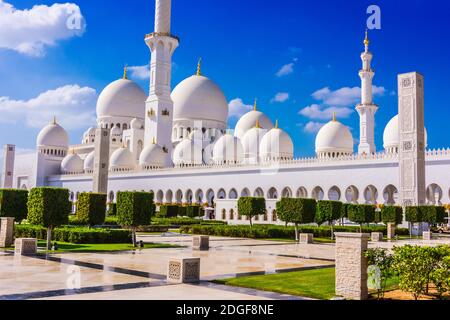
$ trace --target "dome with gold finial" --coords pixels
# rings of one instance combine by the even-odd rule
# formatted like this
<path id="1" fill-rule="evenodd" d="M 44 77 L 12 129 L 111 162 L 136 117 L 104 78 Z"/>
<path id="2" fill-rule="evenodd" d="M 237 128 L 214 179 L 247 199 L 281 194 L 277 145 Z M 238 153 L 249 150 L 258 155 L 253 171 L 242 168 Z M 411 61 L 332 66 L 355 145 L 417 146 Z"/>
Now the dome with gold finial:
<path id="1" fill-rule="evenodd" d="M 275 127 L 265 134 L 261 141 L 260 148 L 260 157 L 262 161 L 285 160 L 289 160 L 294 158 L 294 145 L 292 140 L 288 133 L 281 129 L 277 119 Z"/>
<path id="2" fill-rule="evenodd" d="M 152 144 L 144 148 L 144 149 L 140 155 L 139 162 L 140 167 L 145 170 L 164 168 L 168 163 L 169 154 L 165 152 L 161 146 L 156 143 L 155 139 Z"/>
<path id="3" fill-rule="evenodd" d="M 260 123 L 258 119 L 254 127 L 246 132 L 242 139 L 242 143 L 244 151 L 244 157 L 247 163 L 259 163 L 260 149 L 261 142 L 263 138 L 268 131 L 264 129 L 262 129 Z"/>
<path id="4" fill-rule="evenodd" d="M 64 174 L 82 174 L 84 171 L 84 163 L 82 159 L 72 150 L 72 152 L 65 157 L 61 163 L 61 172 Z"/>
<path id="5" fill-rule="evenodd" d="M 38 148 L 45 147 L 63 148 L 67 149 L 69 145 L 69 137 L 65 129 L 58 124 L 55 116 L 52 122 L 43 128 L 38 135 L 37 139 L 36 144 Z"/>
<path id="6" fill-rule="evenodd" d="M 244 152 L 242 144 L 240 139 L 231 134 L 230 130 L 228 130 L 227 134 L 223 135 L 219 139 L 215 144 L 213 150 L 213 162 L 216 164 L 237 164 L 241 163 L 244 159 Z"/>
<path id="7" fill-rule="evenodd" d="M 319 158 L 332 158 L 349 155 L 353 154 L 354 150 L 354 142 L 353 137 L 349 128 L 341 123 L 336 118 L 336 112 L 333 115 L 333 120 L 331 121 L 321 128 L 316 137 L 316 153 Z"/>
<path id="8" fill-rule="evenodd" d="M 235 136 L 241 139 L 243 139 L 246 133 L 250 130 L 254 128 L 256 123 L 259 123 L 260 128 L 268 131 L 274 128 L 273 122 L 263 113 L 260 111 L 258 111 L 257 100 L 255 99 L 253 110 L 247 113 L 240 118 L 235 128 Z"/>
<path id="9" fill-rule="evenodd" d="M 115 118 L 124 118 L 129 120 L 128 124 L 135 118 L 143 120 L 145 119 L 145 105 L 147 98 L 146 94 L 139 85 L 127 78 L 127 68 L 125 67 L 123 76 L 122 78 L 111 83 L 101 92 L 98 99 L 96 108 L 98 121 L 100 123 L 114 123 Z"/>
<path id="10" fill-rule="evenodd" d="M 201 59 L 198 65 L 196 74 L 184 80 L 175 87 L 171 95 L 174 105 L 174 123 L 187 120 L 198 121 L 210 121 L 219 123 L 225 126 L 228 118 L 228 105 L 227 100 L 222 90 L 215 82 L 201 74 Z"/>

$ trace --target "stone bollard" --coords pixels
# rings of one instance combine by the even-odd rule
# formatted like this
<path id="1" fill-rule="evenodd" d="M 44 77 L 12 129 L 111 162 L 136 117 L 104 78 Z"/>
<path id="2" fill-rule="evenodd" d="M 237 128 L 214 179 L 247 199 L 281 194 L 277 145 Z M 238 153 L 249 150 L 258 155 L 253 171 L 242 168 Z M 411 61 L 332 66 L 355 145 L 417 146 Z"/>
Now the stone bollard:
<path id="1" fill-rule="evenodd" d="M 303 233 L 299 235 L 299 243 L 302 244 L 313 244 L 314 236 L 313 234 L 309 234 Z"/>
<path id="2" fill-rule="evenodd" d="M 194 236 L 193 239 L 193 249 L 195 250 L 204 251 L 208 251 L 210 247 L 209 244 L 209 236 Z"/>
<path id="3" fill-rule="evenodd" d="M 428 241 L 434 240 L 433 239 L 433 235 L 431 231 L 426 231 L 428 232 L 423 232 L 423 240 Z"/>
<path id="4" fill-rule="evenodd" d="M 27 238 L 20 238 L 15 240 L 15 255 L 23 256 L 26 255 L 35 255 L 37 252 L 37 239 Z"/>
<path id="5" fill-rule="evenodd" d="M 0 248 L 8 248 L 12 246 L 14 238 L 14 218 L 4 217 L 6 218 L 0 218 Z"/>
<path id="6" fill-rule="evenodd" d="M 200 281 L 200 258 L 174 258 L 169 260 L 168 268 L 167 281 L 169 283 L 181 284 L 186 283 L 196 283 Z"/>
<path id="7" fill-rule="evenodd" d="M 368 243 L 370 238 L 370 234 L 349 233 L 336 233 L 336 295 L 344 297 L 345 299 L 358 300 L 366 300 L 368 297 L 368 287 L 367 283 L 368 279 L 367 264 L 367 260 L 364 255 L 366 250 L 368 249 Z"/>
<path id="8" fill-rule="evenodd" d="M 392 240 L 395 239 L 395 235 L 396 225 L 393 223 L 388 223 L 387 228 L 387 238 L 388 240 Z"/>
<path id="9" fill-rule="evenodd" d="M 384 237 L 383 233 L 379 232 L 373 232 L 371 235 L 371 241 L 374 242 L 382 242 Z"/>

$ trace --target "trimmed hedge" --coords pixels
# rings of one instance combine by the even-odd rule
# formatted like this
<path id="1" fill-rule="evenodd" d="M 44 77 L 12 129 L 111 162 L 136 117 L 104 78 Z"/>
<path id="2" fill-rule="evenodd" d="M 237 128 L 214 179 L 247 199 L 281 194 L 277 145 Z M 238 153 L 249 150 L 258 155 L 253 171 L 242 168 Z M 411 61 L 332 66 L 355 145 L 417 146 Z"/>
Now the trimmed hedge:
<path id="1" fill-rule="evenodd" d="M 200 220 L 189 218 L 162 218 L 157 217 L 153 218 L 152 219 L 152 225 L 176 226 L 202 225 L 227 225 L 227 222 L 223 221 L 209 220 Z"/>
<path id="2" fill-rule="evenodd" d="M 180 211 L 180 207 L 176 205 L 162 205 L 160 206 L 159 215 L 168 218 L 180 216 L 179 215 Z"/>
<path id="3" fill-rule="evenodd" d="M 107 217 L 115 217 L 117 214 L 117 204 L 115 203 L 109 203 L 108 206 L 107 213 Z"/>
<path id="4" fill-rule="evenodd" d="M 252 228 L 247 225 L 218 225 L 214 226 L 210 225 L 194 225 L 190 226 L 181 226 L 181 233 L 194 234 L 242 238 L 261 239 L 293 239 L 295 236 L 295 227 L 286 227 L 271 225 L 254 225 Z M 312 233 L 317 238 L 330 238 L 332 234 L 331 227 L 299 226 L 299 233 Z M 385 235 L 387 234 L 387 227 L 375 226 L 377 227 L 363 227 L 362 230 L 364 233 L 381 232 Z M 334 232 L 347 232 L 360 233 L 360 227 L 350 227 L 334 226 Z M 408 235 L 410 232 L 406 229 L 397 229 L 397 235 Z"/>
<path id="5" fill-rule="evenodd" d="M 348 207 L 348 219 L 353 222 L 361 225 L 367 223 L 371 223 L 375 221 L 375 213 L 376 207 L 372 205 L 350 204 Z"/>
<path id="6" fill-rule="evenodd" d="M 154 213 L 153 197 L 153 193 L 139 192 L 118 192 L 117 197 L 117 213 L 118 221 L 119 225 L 130 227 L 135 227 L 145 225 L 150 225 L 151 218 Z"/>
<path id="7" fill-rule="evenodd" d="M 69 227 L 56 228 L 53 230 L 52 235 L 53 241 L 66 242 L 76 244 L 110 244 L 129 243 L 131 239 L 131 233 L 129 230 L 113 229 L 95 229 L 76 227 Z M 15 238 L 35 238 L 43 240 L 46 239 L 47 231 L 44 227 L 33 225 L 17 225 L 15 229 Z"/>
<path id="8" fill-rule="evenodd" d="M 341 219 L 348 218 L 348 207 L 352 204 L 346 203 L 342 203 L 341 212 L 341 217 L 340 217 Z"/>
<path id="9" fill-rule="evenodd" d="M 382 208 L 381 215 L 381 221 L 386 224 L 390 223 L 394 223 L 397 225 L 399 225 L 403 223 L 403 208 L 398 206 L 385 206 Z"/>
<path id="10" fill-rule="evenodd" d="M 422 222 L 425 222 L 433 225 L 438 224 L 440 224 L 445 222 L 445 218 L 448 216 L 444 207 L 438 206 L 421 206 L 420 210 L 422 214 Z"/>
<path id="11" fill-rule="evenodd" d="M 422 213 L 419 207 L 417 206 L 410 206 L 412 207 L 407 207 L 405 213 L 405 218 L 407 222 L 414 223 L 420 223 L 423 221 L 422 217 Z"/>
<path id="12" fill-rule="evenodd" d="M 178 214 L 181 216 L 186 216 L 191 218 L 202 217 L 204 216 L 204 211 L 203 207 L 197 205 L 194 205 L 185 207 L 185 214 Z"/>
<path id="13" fill-rule="evenodd" d="M 337 220 L 341 218 L 343 209 L 342 208 L 342 202 L 334 201 L 318 201 L 317 204 L 316 217 L 315 222 L 316 220 L 317 224 L 321 225 L 326 222 L 332 223 L 332 222 Z"/>
<path id="14" fill-rule="evenodd" d="M 316 201 L 313 199 L 289 198 L 284 198 L 276 203 L 277 214 L 280 220 L 285 222 L 297 224 L 306 224 L 315 222 L 316 206 Z"/>
<path id="15" fill-rule="evenodd" d="M 28 199 L 28 215 L 27 219 L 30 224 L 39 225 L 47 228 L 50 227 L 57 227 L 63 225 L 67 225 L 69 220 L 68 216 L 71 211 L 72 204 L 69 200 L 69 190 L 60 188 L 39 187 L 31 190 Z"/>
<path id="16" fill-rule="evenodd" d="M 266 212 L 266 203 L 265 198 L 259 197 L 241 197 L 238 201 L 238 214 L 241 216 L 245 216 L 250 218 L 250 224 L 252 224 L 252 218 L 256 216 L 260 216 L 265 214 Z"/>
<path id="17" fill-rule="evenodd" d="M 100 225 L 105 222 L 106 214 L 106 206 L 107 196 L 106 194 L 88 193 L 81 193 L 78 197 L 78 202 L 76 215 L 78 220 L 82 223 L 91 226 Z"/>
<path id="18" fill-rule="evenodd" d="M 6 217 L 15 218 L 15 221 L 20 223 L 27 218 L 28 210 L 27 206 L 28 196 L 28 190 L 2 189 L 0 192 L 0 217 Z"/>

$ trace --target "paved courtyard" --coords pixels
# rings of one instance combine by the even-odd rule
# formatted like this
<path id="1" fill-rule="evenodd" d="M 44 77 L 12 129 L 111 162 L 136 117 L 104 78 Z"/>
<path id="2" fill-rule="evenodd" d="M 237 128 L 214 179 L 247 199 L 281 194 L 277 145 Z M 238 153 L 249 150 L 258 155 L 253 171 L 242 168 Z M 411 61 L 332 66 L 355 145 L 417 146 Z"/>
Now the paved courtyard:
<path id="1" fill-rule="evenodd" d="M 209 300 L 301 299 L 302 298 L 248 289 L 234 288 L 211 283 L 210 280 L 249 275 L 269 274 L 278 272 L 295 271 L 305 269 L 334 267 L 334 244 L 299 245 L 286 242 L 211 237 L 211 250 L 206 252 L 192 251 L 192 237 L 167 234 L 163 236 L 141 235 L 138 239 L 146 242 L 176 244 L 183 248 L 155 249 L 114 253 L 73 253 L 45 255 L 33 257 L 16 257 L 11 253 L 0 253 L 0 300 L 25 299 L 67 299 L 92 300 L 96 299 L 119 300 L 129 299 L 136 300 Z M 194 285 L 171 285 L 166 282 L 168 260 L 175 257 L 201 257 L 201 283 Z M 417 241 L 401 242 L 406 243 L 437 244 L 450 242 L 449 240 L 438 240 L 431 243 Z M 383 246 L 392 248 L 392 244 L 384 242 Z"/>

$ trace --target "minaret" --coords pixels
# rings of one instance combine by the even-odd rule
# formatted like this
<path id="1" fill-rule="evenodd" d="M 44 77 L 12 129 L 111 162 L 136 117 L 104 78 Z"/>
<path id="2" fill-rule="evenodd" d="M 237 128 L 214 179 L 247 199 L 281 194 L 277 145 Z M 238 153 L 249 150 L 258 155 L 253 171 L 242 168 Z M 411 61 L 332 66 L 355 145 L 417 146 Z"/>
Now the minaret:
<path id="1" fill-rule="evenodd" d="M 145 136 L 145 146 L 150 146 L 153 141 L 158 141 L 158 143 L 167 153 L 171 154 L 172 150 L 173 108 L 173 102 L 171 98 L 171 80 L 172 56 L 179 43 L 179 39 L 171 34 L 171 0 L 156 0 L 155 11 L 155 31 L 145 36 L 145 41 L 151 52 L 150 92 L 146 105 Z"/>
<path id="2" fill-rule="evenodd" d="M 365 51 L 360 55 L 363 63 L 363 67 L 359 74 L 362 83 L 361 86 L 362 99 L 360 104 L 355 107 L 360 116 L 360 137 L 359 154 L 367 154 L 367 155 L 376 153 L 375 139 L 374 137 L 375 119 L 375 115 L 379 107 L 373 103 L 373 80 L 375 73 L 371 68 L 371 64 L 373 57 L 372 53 L 369 52 L 369 44 L 368 33 L 366 30 L 366 36 L 364 41 Z"/>

